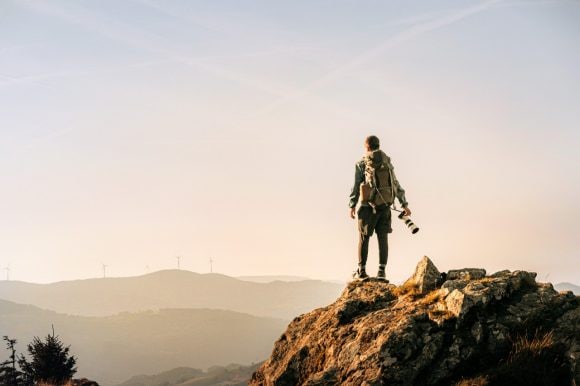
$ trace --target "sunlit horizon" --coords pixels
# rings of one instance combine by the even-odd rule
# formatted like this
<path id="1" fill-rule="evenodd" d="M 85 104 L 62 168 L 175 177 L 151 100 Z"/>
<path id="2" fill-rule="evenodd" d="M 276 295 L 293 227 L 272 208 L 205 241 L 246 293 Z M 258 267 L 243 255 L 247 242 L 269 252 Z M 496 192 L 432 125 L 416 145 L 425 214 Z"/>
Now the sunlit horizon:
<path id="1" fill-rule="evenodd" d="M 503 269 L 537 271 L 539 281 L 580 283 L 578 257 L 580 165 L 580 49 L 580 4 L 568 1 L 538 1 L 342 2 L 197 2 L 138 0 L 128 2 L 5 1 L 0 6 L 0 174 L 3 183 L 0 193 L 0 279 L 41 283 L 103 277 L 126 277 L 177 268 L 176 256 L 181 256 L 180 269 L 201 273 L 213 272 L 231 276 L 284 275 L 326 280 L 347 280 L 356 267 L 356 224 L 348 215 L 348 197 L 365 136 L 375 133 L 381 140 L 383 150 L 390 155 L 420 231 L 414 236 L 394 217 L 386 276 L 394 283 L 406 279 L 425 254 L 442 270 L 478 266 L 490 273 Z M 368 265 L 369 273 L 375 274 L 378 258 L 373 236 Z"/>

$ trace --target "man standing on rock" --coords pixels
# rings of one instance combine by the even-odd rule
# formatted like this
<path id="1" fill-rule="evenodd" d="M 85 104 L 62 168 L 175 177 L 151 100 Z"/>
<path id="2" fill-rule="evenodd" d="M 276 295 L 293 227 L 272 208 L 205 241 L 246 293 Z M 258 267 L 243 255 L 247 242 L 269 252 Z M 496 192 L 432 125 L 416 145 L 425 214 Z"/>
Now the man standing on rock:
<path id="1" fill-rule="evenodd" d="M 351 218 L 355 219 L 355 211 L 358 217 L 359 240 L 358 249 L 358 268 L 353 277 L 360 280 L 367 278 L 366 265 L 370 238 L 375 231 L 378 239 L 379 253 L 379 267 L 377 278 L 385 280 L 385 271 L 388 255 L 388 248 L 387 235 L 392 232 L 391 225 L 391 211 L 390 206 L 394 204 L 396 196 L 408 217 L 411 213 L 405 198 L 405 192 L 394 175 L 394 169 L 389 157 L 381 150 L 379 138 L 375 136 L 368 136 L 365 141 L 366 155 L 355 165 L 355 181 L 350 196 L 349 206 Z M 360 208 L 355 210 L 360 198 Z"/>

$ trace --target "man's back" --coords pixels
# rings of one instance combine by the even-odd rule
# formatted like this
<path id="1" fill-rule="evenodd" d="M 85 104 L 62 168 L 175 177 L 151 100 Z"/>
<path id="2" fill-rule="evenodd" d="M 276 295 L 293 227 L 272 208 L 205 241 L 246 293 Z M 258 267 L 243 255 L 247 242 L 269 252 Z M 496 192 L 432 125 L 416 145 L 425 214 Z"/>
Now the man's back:
<path id="1" fill-rule="evenodd" d="M 368 277 L 366 273 L 366 265 L 368 254 L 368 246 L 371 235 L 376 232 L 379 245 L 379 268 L 377 277 L 385 280 L 385 269 L 388 257 L 388 248 L 387 235 L 392 232 L 391 223 L 391 207 L 397 198 L 404 209 L 405 214 L 410 215 L 410 211 L 405 196 L 405 192 L 396 178 L 391 160 L 379 147 L 379 138 L 370 135 L 365 141 L 365 156 L 355 164 L 355 180 L 349 198 L 350 218 L 358 218 L 359 243 L 358 248 L 358 268 L 355 274 L 355 278 L 364 279 Z M 355 209 L 360 202 L 359 210 Z"/>

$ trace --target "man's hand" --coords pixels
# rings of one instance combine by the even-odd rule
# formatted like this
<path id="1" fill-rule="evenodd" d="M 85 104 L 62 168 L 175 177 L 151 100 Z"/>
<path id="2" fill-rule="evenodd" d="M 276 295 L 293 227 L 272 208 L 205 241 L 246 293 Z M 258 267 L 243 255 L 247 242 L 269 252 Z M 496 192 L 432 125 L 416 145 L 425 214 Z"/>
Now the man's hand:
<path id="1" fill-rule="evenodd" d="M 410 216 L 411 215 L 411 211 L 408 207 L 404 207 L 403 209 L 405 213 L 406 216 Z"/>
<path id="2" fill-rule="evenodd" d="M 356 210 L 353 206 L 353 208 L 350 208 L 350 217 L 353 219 L 355 219 L 355 214 Z"/>

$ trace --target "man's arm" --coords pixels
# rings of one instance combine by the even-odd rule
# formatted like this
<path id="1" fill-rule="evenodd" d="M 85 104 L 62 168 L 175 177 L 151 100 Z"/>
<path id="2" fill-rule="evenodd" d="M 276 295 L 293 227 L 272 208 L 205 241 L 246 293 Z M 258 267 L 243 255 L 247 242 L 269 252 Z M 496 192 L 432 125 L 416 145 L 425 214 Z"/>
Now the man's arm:
<path id="1" fill-rule="evenodd" d="M 351 191 L 349 198 L 349 205 L 351 217 L 354 218 L 354 210 L 358 202 L 360 193 L 360 185 L 363 181 L 364 177 L 363 178 L 363 173 L 358 163 L 355 166 L 355 175 L 354 184 Z"/>
<path id="2" fill-rule="evenodd" d="M 405 190 L 403 189 L 395 175 L 394 168 L 391 163 L 391 171 L 393 179 L 394 187 L 395 191 L 395 195 L 399 201 L 402 207 L 404 208 L 406 215 L 410 215 L 411 213 L 410 209 L 408 207 L 408 203 L 405 196 Z"/>

